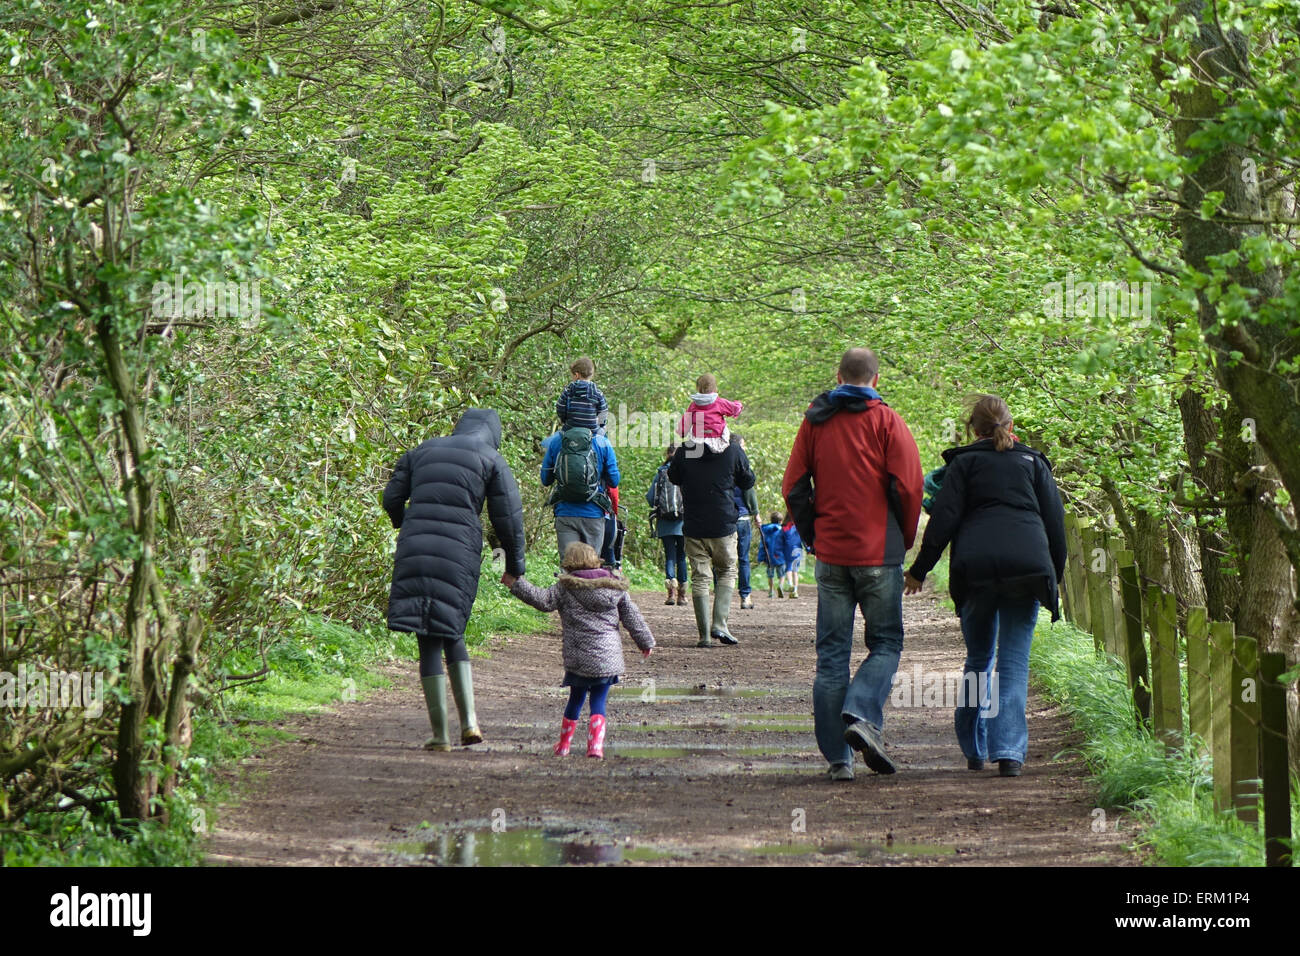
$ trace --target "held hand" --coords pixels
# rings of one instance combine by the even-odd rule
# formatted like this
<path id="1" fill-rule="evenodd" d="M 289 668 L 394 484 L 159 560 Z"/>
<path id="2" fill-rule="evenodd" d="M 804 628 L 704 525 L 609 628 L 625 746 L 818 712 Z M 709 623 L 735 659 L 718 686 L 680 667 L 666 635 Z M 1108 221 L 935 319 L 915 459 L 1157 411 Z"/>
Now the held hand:
<path id="1" fill-rule="evenodd" d="M 508 573 L 502 573 L 501 582 L 506 588 L 511 588 L 516 581 L 517 577 Z"/>
<path id="2" fill-rule="evenodd" d="M 914 594 L 919 593 L 922 589 L 922 582 L 917 580 L 909 573 L 905 573 L 904 588 L 905 594 Z"/>

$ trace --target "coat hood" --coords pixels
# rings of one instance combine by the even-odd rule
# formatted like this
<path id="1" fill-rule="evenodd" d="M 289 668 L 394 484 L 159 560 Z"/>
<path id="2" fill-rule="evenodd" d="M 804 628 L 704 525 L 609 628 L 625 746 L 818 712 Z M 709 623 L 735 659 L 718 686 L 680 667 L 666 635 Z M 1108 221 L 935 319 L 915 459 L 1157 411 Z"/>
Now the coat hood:
<path id="1" fill-rule="evenodd" d="M 616 607 L 629 589 L 627 580 L 612 575 L 603 577 L 581 577 L 565 573 L 558 578 L 557 582 L 576 602 L 589 611 L 605 611 Z"/>
<path id="2" fill-rule="evenodd" d="M 465 411 L 453 429 L 452 435 L 471 435 L 477 433 L 482 433 L 482 439 L 499 451 L 502 431 L 499 416 L 495 410 L 472 408 Z"/>
<path id="3" fill-rule="evenodd" d="M 812 424 L 819 424 L 827 420 L 839 411 L 846 411 L 860 413 L 865 411 L 874 404 L 887 404 L 881 398 L 868 399 L 831 390 L 818 395 L 812 402 L 805 413 L 805 418 Z"/>
<path id="4" fill-rule="evenodd" d="M 629 591 L 629 586 L 626 579 L 609 574 L 602 576 L 580 576 L 576 574 L 564 573 L 559 576 L 556 582 L 569 589 L 575 590 L 610 589 L 622 591 Z"/>

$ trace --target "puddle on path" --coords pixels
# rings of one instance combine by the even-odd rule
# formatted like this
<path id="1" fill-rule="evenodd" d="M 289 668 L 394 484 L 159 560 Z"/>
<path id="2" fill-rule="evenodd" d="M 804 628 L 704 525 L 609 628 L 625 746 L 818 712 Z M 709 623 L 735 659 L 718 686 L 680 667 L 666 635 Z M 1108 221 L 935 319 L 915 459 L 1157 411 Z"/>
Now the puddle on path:
<path id="1" fill-rule="evenodd" d="M 956 852 L 955 847 L 930 844 L 893 842 L 889 843 L 843 843 L 811 844 L 801 843 L 764 845 L 748 849 L 747 853 L 759 856 L 810 855 L 837 855 L 848 854 L 861 858 L 882 854 L 918 857 L 952 855 Z"/>
<path id="2" fill-rule="evenodd" d="M 742 723 L 728 728 L 731 732 L 744 733 L 796 733 L 813 734 L 815 729 L 813 722 L 803 723 Z"/>
<path id="3" fill-rule="evenodd" d="M 730 719 L 764 722 L 780 722 L 784 723 L 805 722 L 812 723 L 815 717 L 810 713 L 748 713 L 739 715 L 723 715 Z"/>
<path id="4" fill-rule="evenodd" d="M 489 827 L 467 829 L 451 829 L 440 832 L 427 841 L 391 844 L 391 850 L 400 856 L 415 858 L 442 866 L 546 866 L 618 863 L 623 861 L 626 847 L 618 843 L 602 842 L 587 830 L 539 827 L 497 831 Z"/>
<path id="5" fill-rule="evenodd" d="M 670 733 L 693 732 L 729 733 L 813 733 L 814 725 L 812 721 L 804 723 L 797 722 L 779 723 L 774 721 L 761 723 L 722 721 L 708 721 L 673 723 L 633 724 L 618 725 L 618 729 L 623 732 L 644 733 Z"/>
<path id="6" fill-rule="evenodd" d="M 677 759 L 701 756 L 718 756 L 723 757 L 746 756 L 786 756 L 808 750 L 805 746 L 732 747 L 724 745 L 702 746 L 648 746 L 622 747 L 610 744 L 606 752 L 613 756 L 640 759 Z"/>
<path id="7" fill-rule="evenodd" d="M 614 687 L 611 697 L 626 699 L 637 699 L 646 703 L 659 703 L 720 698 L 754 698 L 763 697 L 778 693 L 777 689 L 767 688 L 737 687 L 711 687 L 706 685 L 690 686 L 652 686 L 648 684 L 642 686 Z"/>

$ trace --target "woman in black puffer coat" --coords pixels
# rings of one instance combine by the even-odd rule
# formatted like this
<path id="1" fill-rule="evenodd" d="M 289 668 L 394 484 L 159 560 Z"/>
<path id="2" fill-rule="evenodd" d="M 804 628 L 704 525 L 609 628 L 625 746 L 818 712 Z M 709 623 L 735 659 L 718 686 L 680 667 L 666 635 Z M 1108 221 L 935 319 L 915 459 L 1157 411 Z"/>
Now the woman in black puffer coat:
<path id="1" fill-rule="evenodd" d="M 480 515 L 485 499 L 493 529 L 505 552 L 505 572 L 518 577 L 524 573 L 524 540 L 521 498 L 512 472 L 499 452 L 501 429 L 498 413 L 489 409 L 469 409 L 462 415 L 451 436 L 431 438 L 401 457 L 385 490 L 382 503 L 395 528 L 399 529 L 387 618 L 390 630 L 416 633 L 420 649 L 420 674 L 433 731 L 425 749 L 449 750 L 446 690 L 441 657 L 445 655 L 461 723 L 463 745 L 482 742 L 474 711 L 470 665 L 464 642 L 465 629 L 477 592 L 482 561 L 483 535 Z"/>
<path id="2" fill-rule="evenodd" d="M 1014 439 L 1010 411 L 1000 398 L 985 395 L 977 398 L 966 425 L 979 439 L 969 445 L 944 451 L 946 466 L 940 491 L 936 494 L 918 558 L 904 577 L 906 593 L 915 593 L 950 541 L 950 588 L 968 650 L 955 720 L 958 739 L 971 770 L 983 769 L 985 759 L 997 760 L 1002 776 L 1019 776 L 1029 744 L 1026 717 L 1028 658 L 1040 603 L 1058 620 L 1058 583 L 1064 572 L 1066 553 L 1063 506 L 1046 456 Z M 988 699 L 984 714 L 979 704 Z"/>

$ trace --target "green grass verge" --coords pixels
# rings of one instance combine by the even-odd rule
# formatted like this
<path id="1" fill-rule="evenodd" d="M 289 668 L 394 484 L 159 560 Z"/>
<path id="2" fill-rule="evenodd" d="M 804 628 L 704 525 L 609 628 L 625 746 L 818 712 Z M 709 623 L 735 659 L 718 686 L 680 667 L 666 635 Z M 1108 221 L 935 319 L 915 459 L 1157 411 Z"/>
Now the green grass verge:
<path id="1" fill-rule="evenodd" d="M 360 629 L 316 615 L 305 615 L 289 623 L 266 653 L 267 676 L 207 698 L 193 713 L 193 742 L 182 766 L 178 785 L 166 802 L 168 823 L 151 822 L 124 835 L 109 816 L 94 817 L 76 805 L 52 813 L 30 814 L 0 834 L 4 866 L 187 866 L 203 862 L 203 837 L 215 824 L 215 808 L 231 796 L 218 771 L 292 736 L 274 726 L 288 716 L 318 710 L 359 697 L 389 683 L 374 667 L 392 660 L 414 661 L 418 653 L 414 635 L 389 632 L 382 618 Z M 486 561 L 466 643 L 478 648 L 494 634 L 513 632 L 531 633 L 550 628 L 549 617 L 512 598 L 499 582 L 500 572 Z M 224 662 L 223 674 L 254 673 L 263 667 L 261 655 L 248 653 Z M 552 579 L 554 554 L 529 558 L 530 577 L 542 584 Z M 201 690 L 210 694 L 221 681 L 214 677 Z M 91 796 L 109 793 L 106 780 Z"/>
<path id="2" fill-rule="evenodd" d="M 1130 809 L 1140 828 L 1133 846 L 1148 850 L 1150 862 L 1176 866 L 1258 866 L 1263 864 L 1264 844 L 1262 831 L 1237 820 L 1233 812 L 1216 812 L 1213 806 L 1210 762 L 1193 743 L 1172 751 L 1139 727 L 1121 663 L 1102 659 L 1095 654 L 1092 636 L 1062 622 L 1050 626 L 1042 616 L 1030 653 L 1031 674 L 1043 693 L 1066 710 L 1085 739 L 1080 751 L 1097 781 L 1101 807 Z M 1300 834 L 1300 789 L 1293 777 L 1292 832 Z"/>

